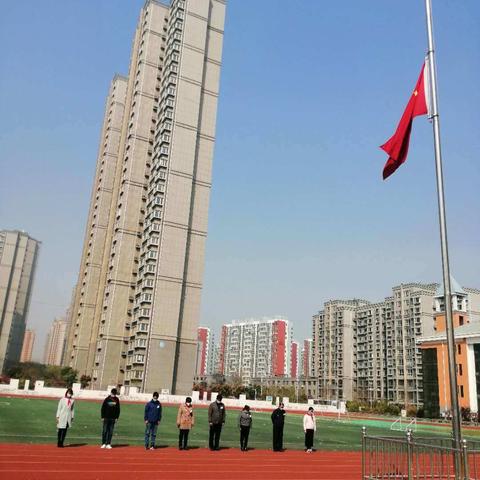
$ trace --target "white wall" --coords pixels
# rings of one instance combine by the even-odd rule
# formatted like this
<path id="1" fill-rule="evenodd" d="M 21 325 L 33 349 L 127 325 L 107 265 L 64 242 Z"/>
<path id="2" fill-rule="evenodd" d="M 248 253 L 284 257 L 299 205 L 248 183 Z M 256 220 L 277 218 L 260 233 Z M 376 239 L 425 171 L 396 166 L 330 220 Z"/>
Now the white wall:
<path id="1" fill-rule="evenodd" d="M 33 397 L 44 397 L 59 398 L 64 396 L 66 388 L 62 388 L 44 387 L 44 381 L 36 381 L 33 390 L 25 389 L 18 388 L 19 379 L 11 379 L 9 384 L 0 384 L 0 395 L 13 395 Z M 246 400 L 243 395 L 238 399 L 224 398 L 223 403 L 228 407 L 241 408 L 247 403 L 252 409 L 265 410 L 269 410 L 276 407 L 269 402 L 258 400 Z M 81 389 L 80 384 L 76 383 L 72 385 L 75 399 L 102 400 L 108 395 L 112 387 L 110 387 L 106 390 L 93 390 Z M 142 403 L 148 401 L 152 398 L 152 393 L 139 393 L 135 387 L 130 387 L 127 394 L 125 387 L 121 387 L 120 392 L 120 398 L 125 401 Z M 288 398 L 284 398 L 285 407 L 289 410 L 293 410 L 306 411 L 309 406 L 313 406 L 316 412 L 333 413 L 339 412 L 335 407 L 328 405 L 317 405 L 290 403 Z M 159 401 L 166 404 L 179 404 L 185 402 L 186 395 L 179 395 L 159 394 Z M 206 392 L 204 395 L 205 399 L 200 398 L 199 392 L 193 391 L 191 395 L 194 405 L 207 405 L 211 402 L 206 399 Z M 216 399 L 217 393 L 212 392 L 212 400 Z"/>

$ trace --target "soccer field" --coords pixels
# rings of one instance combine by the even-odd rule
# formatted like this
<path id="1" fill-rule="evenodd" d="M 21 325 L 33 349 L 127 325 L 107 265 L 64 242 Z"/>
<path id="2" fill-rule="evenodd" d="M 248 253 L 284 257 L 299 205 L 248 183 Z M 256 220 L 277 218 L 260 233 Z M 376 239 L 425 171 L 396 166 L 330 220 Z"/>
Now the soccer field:
<path id="1" fill-rule="evenodd" d="M 0 442 L 23 443 L 56 443 L 56 430 L 55 417 L 58 400 L 8 397 L 0 397 Z M 317 432 L 315 436 L 315 448 L 325 450 L 359 450 L 361 446 L 361 427 L 366 426 L 370 435 L 402 435 L 402 432 L 390 432 L 390 422 L 381 420 L 355 419 L 339 422 L 334 418 L 317 416 Z M 75 420 L 67 435 L 66 444 L 100 444 L 102 424 L 100 417 L 100 402 L 77 401 L 75 407 Z M 121 408 L 121 416 L 116 426 L 112 444 L 121 445 L 143 445 L 144 427 L 143 417 L 144 405 L 122 403 Z M 272 430 L 269 412 L 253 412 L 253 424 L 249 441 L 249 447 L 259 449 L 271 449 Z M 162 419 L 157 436 L 157 446 L 177 446 L 178 432 L 175 422 L 178 406 L 164 406 Z M 284 446 L 288 449 L 303 449 L 302 414 L 287 413 L 284 435 Z M 189 445 L 199 447 L 208 447 L 208 432 L 207 409 L 198 407 L 195 411 L 195 426 L 189 437 Z M 221 436 L 221 447 L 239 447 L 239 433 L 237 425 L 238 410 L 227 409 L 227 420 Z M 417 434 L 426 435 L 448 435 L 448 428 L 439 426 L 419 425 Z M 469 431 L 468 435 L 476 438 L 480 437 L 479 431 Z"/>

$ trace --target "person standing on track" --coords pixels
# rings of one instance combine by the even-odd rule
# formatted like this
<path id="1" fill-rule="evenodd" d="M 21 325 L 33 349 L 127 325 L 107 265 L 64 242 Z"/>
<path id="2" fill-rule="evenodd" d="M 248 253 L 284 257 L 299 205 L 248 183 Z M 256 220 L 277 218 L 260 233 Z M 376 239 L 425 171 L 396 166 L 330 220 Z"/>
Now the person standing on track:
<path id="1" fill-rule="evenodd" d="M 158 426 L 161 420 L 162 414 L 162 407 L 160 401 L 158 400 L 159 396 L 158 392 L 154 392 L 151 399 L 145 406 L 144 416 L 145 426 L 145 449 L 155 450 L 155 443 Z"/>
<path id="2" fill-rule="evenodd" d="M 241 451 L 247 451 L 248 444 L 248 440 L 250 429 L 252 425 L 252 416 L 250 412 L 250 407 L 247 405 L 245 405 L 241 413 L 239 414 L 238 423 L 240 430 L 240 443 Z"/>
<path id="3" fill-rule="evenodd" d="M 222 427 L 224 424 L 226 415 L 225 410 L 225 406 L 222 402 L 223 397 L 220 393 L 214 402 L 211 403 L 208 410 L 208 420 L 210 428 L 209 431 L 209 447 L 211 451 L 216 450 L 214 451 L 220 450 L 219 444 Z"/>
<path id="4" fill-rule="evenodd" d="M 313 448 L 314 438 L 314 434 L 316 430 L 316 420 L 313 407 L 309 407 L 307 412 L 303 418 L 303 425 L 305 436 L 305 450 L 307 453 L 311 453 Z"/>
<path id="5" fill-rule="evenodd" d="M 279 407 L 272 412 L 271 418 L 273 426 L 273 451 L 278 452 L 283 451 L 283 432 L 286 412 L 285 412 L 283 403 L 280 403 Z"/>
<path id="6" fill-rule="evenodd" d="M 192 401 L 191 397 L 187 397 L 184 404 L 180 405 L 177 416 L 177 420 L 176 422 L 179 429 L 179 450 L 187 450 L 188 437 L 189 433 L 192 428 L 194 424 L 194 417 L 192 405 Z"/>
<path id="7" fill-rule="evenodd" d="M 57 447 L 63 448 L 67 430 L 72 424 L 74 416 L 74 408 L 73 391 L 70 387 L 66 391 L 65 396 L 59 400 L 56 415 L 56 421 L 58 432 Z"/>
<path id="8" fill-rule="evenodd" d="M 101 410 L 101 417 L 103 422 L 102 439 L 102 444 L 101 448 L 112 449 L 111 441 L 115 424 L 120 415 L 120 402 L 117 396 L 117 389 L 113 388 L 110 395 L 106 397 L 102 405 Z"/>

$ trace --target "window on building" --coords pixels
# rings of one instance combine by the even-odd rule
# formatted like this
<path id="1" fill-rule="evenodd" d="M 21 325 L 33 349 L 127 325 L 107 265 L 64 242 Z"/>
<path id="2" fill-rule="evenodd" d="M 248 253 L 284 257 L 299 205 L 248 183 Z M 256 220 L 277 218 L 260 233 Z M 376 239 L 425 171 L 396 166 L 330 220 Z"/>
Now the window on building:
<path id="1" fill-rule="evenodd" d="M 460 326 L 464 325 L 464 316 L 459 316 L 459 326 Z"/>
<path id="2" fill-rule="evenodd" d="M 460 385 L 460 394 L 461 398 L 464 398 L 464 386 L 462 385 Z"/>
<path id="3" fill-rule="evenodd" d="M 462 376 L 463 374 L 463 368 L 462 364 L 458 364 L 458 372 L 459 376 Z"/>
<path id="4" fill-rule="evenodd" d="M 461 345 L 459 343 L 457 346 L 457 351 L 459 355 L 462 353 Z"/>

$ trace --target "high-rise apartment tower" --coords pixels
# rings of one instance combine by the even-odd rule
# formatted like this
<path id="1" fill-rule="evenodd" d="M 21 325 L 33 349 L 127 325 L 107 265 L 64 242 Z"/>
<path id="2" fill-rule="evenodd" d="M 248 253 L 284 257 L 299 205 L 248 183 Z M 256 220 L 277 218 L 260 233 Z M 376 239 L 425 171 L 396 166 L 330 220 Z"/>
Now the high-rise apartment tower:
<path id="1" fill-rule="evenodd" d="M 67 321 L 62 318 L 54 320 L 47 335 L 44 356 L 44 363 L 47 365 L 62 365 L 63 352 L 65 347 L 67 327 Z"/>
<path id="2" fill-rule="evenodd" d="M 142 390 L 167 389 L 174 393 L 186 393 L 191 390 L 196 361 L 197 337 L 214 143 L 221 62 L 225 5 L 224 0 L 173 0 L 170 5 L 148 0 L 142 10 L 134 39 L 128 78 L 117 76 L 113 79 L 108 98 L 78 283 L 74 299 L 67 358 L 71 366 L 92 377 L 92 386 L 99 389 L 118 383 L 137 387 Z"/>
<path id="3" fill-rule="evenodd" d="M 33 349 L 35 342 L 35 331 L 27 329 L 25 331 L 20 359 L 20 362 L 32 362 L 32 357 Z"/>
<path id="4" fill-rule="evenodd" d="M 20 360 L 24 337 L 29 306 L 40 242 L 32 238 L 26 232 L 1 230 L 0 235 L 0 372 L 7 370 L 10 366 Z"/>
<path id="5" fill-rule="evenodd" d="M 221 335 L 219 360 L 220 364 L 220 373 L 228 377 L 237 376 L 241 377 L 244 383 L 249 383 L 252 378 L 257 378 L 281 376 L 288 376 L 290 372 L 290 349 L 291 335 L 289 327 L 289 322 L 286 318 L 278 317 L 271 318 L 253 319 L 236 321 L 223 325 Z"/>

